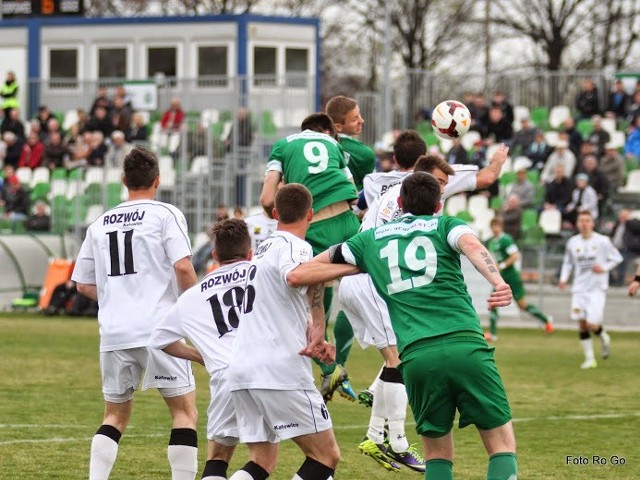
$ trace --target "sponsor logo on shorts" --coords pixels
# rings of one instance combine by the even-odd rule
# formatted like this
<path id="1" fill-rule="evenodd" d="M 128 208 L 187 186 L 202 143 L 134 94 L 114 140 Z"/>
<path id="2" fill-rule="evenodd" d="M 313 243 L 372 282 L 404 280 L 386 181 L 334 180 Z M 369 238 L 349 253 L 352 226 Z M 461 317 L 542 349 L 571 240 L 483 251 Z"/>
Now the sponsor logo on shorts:
<path id="1" fill-rule="evenodd" d="M 177 376 L 161 375 L 155 375 L 155 380 L 160 380 L 175 381 L 177 380 Z"/>
<path id="2" fill-rule="evenodd" d="M 291 423 L 278 425 L 274 425 L 274 430 L 285 430 L 291 428 L 295 428 L 299 427 L 299 424 L 297 423 L 292 423 L 294 422 Z"/>

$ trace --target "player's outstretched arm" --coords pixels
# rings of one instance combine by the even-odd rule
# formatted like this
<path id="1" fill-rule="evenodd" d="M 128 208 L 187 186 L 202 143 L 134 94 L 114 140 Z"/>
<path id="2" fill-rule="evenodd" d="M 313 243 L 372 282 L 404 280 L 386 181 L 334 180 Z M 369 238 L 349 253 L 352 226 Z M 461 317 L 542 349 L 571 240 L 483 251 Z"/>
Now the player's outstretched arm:
<path id="1" fill-rule="evenodd" d="M 263 209 L 269 218 L 273 218 L 273 211 L 276 193 L 280 182 L 282 178 L 282 174 L 279 171 L 271 170 L 266 173 L 264 180 L 262 191 L 260 197 L 260 202 Z"/>
<path id="2" fill-rule="evenodd" d="M 177 283 L 180 290 L 182 292 L 186 290 L 192 286 L 197 282 L 197 275 L 194 268 L 190 257 L 185 257 L 177 261 L 174 265 Z"/>
<path id="3" fill-rule="evenodd" d="M 197 362 L 204 366 L 204 361 L 202 356 L 196 348 L 181 341 L 177 341 L 168 345 L 162 349 L 165 353 L 175 357 Z"/>
<path id="4" fill-rule="evenodd" d="M 491 185 L 499 178 L 502 168 L 508 157 L 509 148 L 503 144 L 500 144 L 487 166 L 476 174 L 476 185 L 477 189 L 485 188 Z"/>
<path id="5" fill-rule="evenodd" d="M 98 301 L 97 290 L 97 286 L 94 284 L 87 284 L 77 283 L 76 286 L 78 292 L 83 295 L 95 301 Z"/>
<path id="6" fill-rule="evenodd" d="M 333 280 L 345 276 L 360 273 L 358 267 L 348 264 L 339 264 L 331 263 L 329 255 L 326 251 L 311 260 L 301 264 L 293 270 L 287 276 L 287 282 L 290 287 L 299 287 L 307 285 L 313 285 Z"/>
<path id="7" fill-rule="evenodd" d="M 490 282 L 494 289 L 488 300 L 488 305 L 489 309 L 500 307 L 507 306 L 511 303 L 512 297 L 511 288 L 505 283 L 493 258 L 487 249 L 482 244 L 474 234 L 463 234 L 458 241 L 458 246 L 462 252 L 471 262 L 478 271 Z"/>

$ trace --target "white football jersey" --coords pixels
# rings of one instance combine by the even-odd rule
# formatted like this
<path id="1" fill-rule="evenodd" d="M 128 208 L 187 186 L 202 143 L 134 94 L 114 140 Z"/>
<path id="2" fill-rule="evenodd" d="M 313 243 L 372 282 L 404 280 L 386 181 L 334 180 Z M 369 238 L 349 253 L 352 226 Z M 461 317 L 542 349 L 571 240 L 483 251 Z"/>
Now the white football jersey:
<path id="1" fill-rule="evenodd" d="M 206 276 L 190 289 L 183 293 L 156 327 L 149 341 L 149 347 L 160 349 L 183 338 L 189 338 L 191 342 L 200 352 L 204 358 L 206 369 L 210 375 L 228 366 L 232 348 L 238 326 L 244 319 L 244 312 L 252 309 L 255 296 L 255 291 L 251 281 L 256 271 L 256 266 L 247 261 L 241 261 L 230 264 L 223 265 Z"/>
<path id="2" fill-rule="evenodd" d="M 405 176 L 411 172 L 403 171 L 392 171 L 388 172 L 377 172 L 366 175 L 363 180 L 363 190 L 367 206 L 371 206 L 376 199 L 383 195 L 393 186 L 401 183 Z"/>
<path id="3" fill-rule="evenodd" d="M 560 282 L 567 282 L 572 271 L 573 275 L 572 292 L 587 292 L 597 290 L 606 290 L 609 285 L 609 271 L 622 262 L 623 258 L 620 253 L 613 245 L 610 238 L 594 231 L 589 238 L 583 238 L 581 234 L 571 237 L 566 244 L 560 278 Z M 599 265 L 606 271 L 602 273 L 592 272 L 593 265 Z"/>
<path id="4" fill-rule="evenodd" d="M 173 265 L 178 261 L 192 255 L 185 217 L 175 206 L 153 200 L 137 200 L 125 202 L 101 215 L 89 228 L 78 255 L 72 278 L 75 282 L 96 285 L 99 305 L 98 319 L 100 335 L 100 351 L 112 351 L 146 346 L 150 335 L 157 323 L 180 296 Z"/>
<path id="5" fill-rule="evenodd" d="M 397 218 L 402 215 L 402 210 L 398 205 L 397 200 L 400 194 L 401 183 L 391 187 L 386 193 L 369 205 L 369 209 L 363 219 L 361 229 L 362 231 L 382 225 Z M 443 204 L 447 198 L 462 192 L 466 192 L 475 190 L 477 184 L 476 179 L 478 167 L 474 165 L 466 165 L 456 164 L 450 166 L 456 170 L 455 175 L 449 175 L 449 181 L 444 190 L 441 200 Z M 436 215 L 442 215 L 441 209 Z"/>
<path id="6" fill-rule="evenodd" d="M 300 264 L 309 260 L 313 257 L 311 245 L 287 232 L 277 231 L 264 241 L 254 254 L 254 263 L 257 268 L 253 282 L 256 295 L 252 310 L 246 313 L 237 332 L 228 373 L 231 390 L 257 389 L 297 390 L 315 388 L 310 358 L 298 354 L 307 344 L 306 336 L 308 321 L 308 303 L 306 297 L 306 288 L 290 288 L 286 281 L 287 275 Z"/>
<path id="7" fill-rule="evenodd" d="M 252 249 L 255 252 L 261 243 L 275 231 L 277 227 L 277 220 L 269 218 L 265 213 L 259 213 L 254 215 L 249 216 L 244 219 L 247 225 L 251 239 Z"/>

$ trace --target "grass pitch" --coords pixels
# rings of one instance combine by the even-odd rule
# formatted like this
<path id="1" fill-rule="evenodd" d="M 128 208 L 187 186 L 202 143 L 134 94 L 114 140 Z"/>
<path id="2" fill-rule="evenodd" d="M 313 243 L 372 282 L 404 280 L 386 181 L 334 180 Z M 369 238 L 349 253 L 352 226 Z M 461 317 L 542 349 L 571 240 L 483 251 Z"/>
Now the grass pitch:
<path id="1" fill-rule="evenodd" d="M 519 479 L 640 479 L 640 450 L 637 439 L 640 428 L 640 386 L 638 371 L 640 363 L 640 333 L 612 333 L 612 356 L 595 370 L 579 370 L 582 355 L 576 332 L 558 332 L 547 338 L 540 331 L 501 329 L 496 356 L 511 401 L 518 444 Z M 94 320 L 62 318 L 51 319 L 29 314 L 1 314 L 0 322 L 0 480 L 40 479 L 87 479 L 90 441 L 102 418 L 102 403 L 99 378 L 97 325 Z M 111 475 L 111 479 L 170 479 L 165 449 L 170 427 L 168 411 L 156 391 L 137 392 L 131 423 L 120 444 L 118 459 Z M 336 479 L 417 479 L 423 476 L 406 469 L 398 473 L 386 472 L 371 459 L 359 454 L 357 446 L 365 432 L 370 409 L 351 403 L 337 396 L 329 405 L 342 455 L 336 474 Z M 485 479 L 487 459 L 476 431 L 470 427 L 463 430 L 455 429 L 456 455 L 453 474 L 459 479 Z M 355 345 L 347 366 L 356 390 L 366 387 L 381 366 L 381 358 L 373 349 L 363 351 Z M 282 445 L 279 464 L 271 479 L 290 479 L 302 461 L 302 455 L 294 444 L 286 442 Z M 200 469 L 204 463 L 206 411 L 208 393 L 206 371 L 196 365 L 199 400 Z M 246 448 L 239 446 L 229 472 L 234 471 L 248 460 Z M 409 412 L 407 431 L 412 441 L 418 441 Z"/>

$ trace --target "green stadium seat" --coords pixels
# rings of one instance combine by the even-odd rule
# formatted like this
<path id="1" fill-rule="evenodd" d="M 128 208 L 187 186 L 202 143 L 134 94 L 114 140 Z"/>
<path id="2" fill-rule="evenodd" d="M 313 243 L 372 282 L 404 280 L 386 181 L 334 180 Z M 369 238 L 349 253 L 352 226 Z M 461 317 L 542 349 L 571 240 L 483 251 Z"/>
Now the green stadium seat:
<path id="1" fill-rule="evenodd" d="M 489 205 L 491 209 L 496 210 L 501 210 L 504 203 L 504 202 L 503 198 L 498 195 L 491 198 L 490 201 Z"/>
<path id="2" fill-rule="evenodd" d="M 549 128 L 549 122 L 548 124 L 549 116 L 549 109 L 546 107 L 536 107 L 531 110 L 530 114 L 531 120 L 537 128 L 547 131 Z"/>
<path id="3" fill-rule="evenodd" d="M 63 233 L 65 229 L 67 213 L 68 203 L 69 203 L 65 195 L 56 195 L 53 199 L 51 203 L 51 209 L 52 231 L 54 233 Z"/>
<path id="4" fill-rule="evenodd" d="M 88 200 L 89 204 L 102 203 L 103 195 L 103 189 L 101 184 L 92 183 L 86 187 L 85 192 L 84 192 Z"/>
<path id="5" fill-rule="evenodd" d="M 219 112 L 219 122 L 223 123 L 228 121 L 232 121 L 234 117 L 233 112 L 232 112 L 228 110 L 224 110 Z"/>
<path id="6" fill-rule="evenodd" d="M 512 183 L 516 181 L 516 176 L 515 172 L 512 172 L 508 171 L 503 173 L 502 174 L 499 179 L 499 183 L 501 187 L 506 187 Z"/>
<path id="7" fill-rule="evenodd" d="M 112 208 L 121 203 L 120 194 L 121 196 L 122 185 L 121 183 L 113 182 L 107 185 L 107 207 L 108 209 Z"/>
<path id="8" fill-rule="evenodd" d="M 585 139 L 590 135 L 593 129 L 593 127 L 592 123 L 590 119 L 583 119 L 579 121 L 578 121 L 576 125 L 576 129 L 582 136 Z"/>
<path id="9" fill-rule="evenodd" d="M 523 209 L 522 213 L 521 224 L 522 231 L 525 232 L 529 229 L 533 227 L 538 225 L 538 213 L 536 209 L 528 208 L 527 209 Z"/>
<path id="10" fill-rule="evenodd" d="M 83 224 L 86 215 L 87 205 L 87 201 L 86 196 L 82 195 L 77 195 L 68 202 L 67 209 L 66 227 L 71 229 L 79 225 Z"/>
<path id="11" fill-rule="evenodd" d="M 33 203 L 39 200 L 47 200 L 48 195 L 50 191 L 50 183 L 37 183 L 33 188 L 30 193 L 30 198 Z"/>
<path id="12" fill-rule="evenodd" d="M 471 223 L 474 219 L 472 215 L 467 211 L 463 210 L 456 213 L 455 217 L 467 223 Z"/>
<path id="13" fill-rule="evenodd" d="M 422 137 L 428 147 L 434 146 L 438 146 L 440 143 L 440 138 L 436 133 L 432 132 L 428 132 Z"/>
<path id="14" fill-rule="evenodd" d="M 54 180 L 66 180 L 67 178 L 67 172 L 65 168 L 56 168 L 51 172 L 51 177 L 49 178 L 53 181 Z"/>
<path id="15" fill-rule="evenodd" d="M 416 130 L 420 135 L 423 139 L 427 135 L 433 132 L 432 127 L 432 126 L 430 122 L 426 120 L 422 120 L 416 124 Z"/>
<path id="16" fill-rule="evenodd" d="M 266 136 L 276 137 L 278 133 L 278 129 L 273 119 L 273 115 L 271 111 L 266 110 L 261 113 L 259 125 L 260 133 Z"/>
<path id="17" fill-rule="evenodd" d="M 535 185 L 539 182 L 539 177 L 540 171 L 538 170 L 528 170 L 527 173 L 527 179 Z"/>
<path id="18" fill-rule="evenodd" d="M 84 176 L 84 169 L 82 168 L 75 168 L 68 171 L 68 180 L 72 181 L 73 180 L 83 180 Z"/>
<path id="19" fill-rule="evenodd" d="M 535 247 L 542 245 L 545 241 L 545 232 L 540 226 L 536 224 L 523 231 L 522 237 L 519 240 L 519 242 L 522 246 Z"/>

